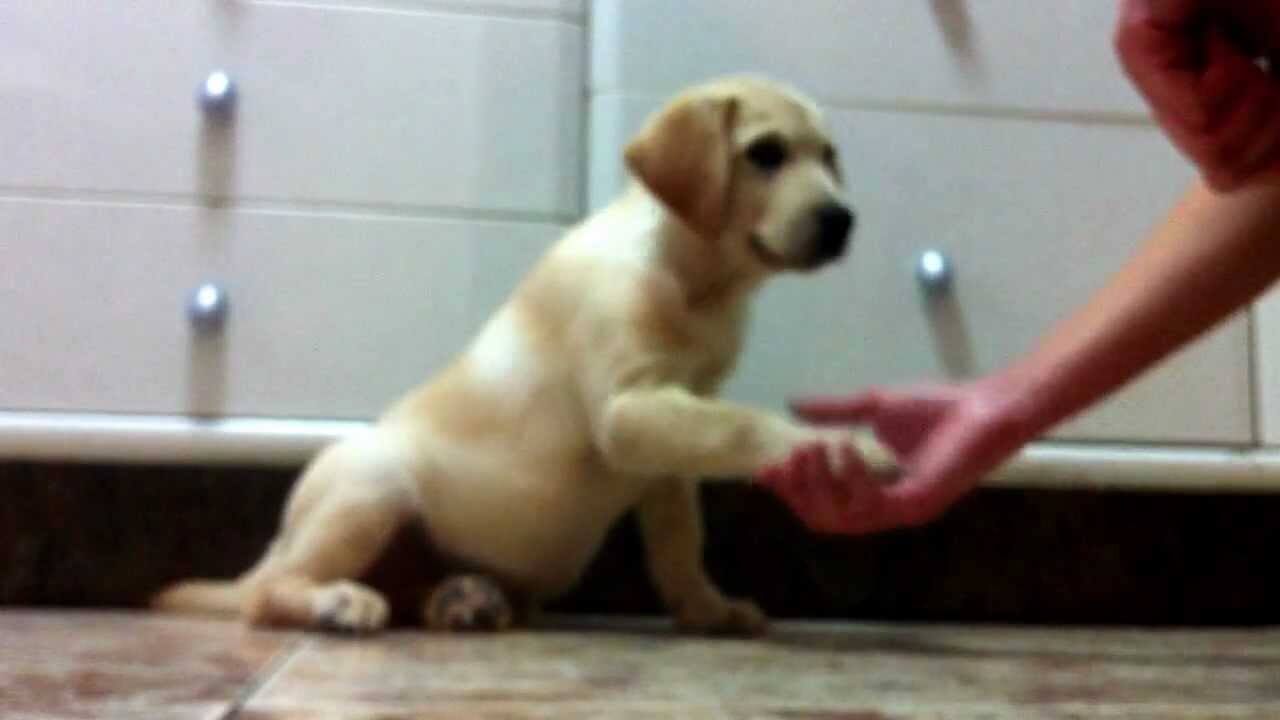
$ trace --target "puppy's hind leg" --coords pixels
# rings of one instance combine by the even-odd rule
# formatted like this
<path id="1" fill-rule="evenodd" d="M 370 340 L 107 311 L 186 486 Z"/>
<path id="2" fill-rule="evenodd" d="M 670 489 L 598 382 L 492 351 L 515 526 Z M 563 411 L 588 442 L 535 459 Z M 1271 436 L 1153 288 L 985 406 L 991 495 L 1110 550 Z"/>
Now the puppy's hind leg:
<path id="1" fill-rule="evenodd" d="M 388 602 L 377 591 L 354 581 L 378 559 L 397 530 L 417 511 L 410 494 L 409 467 L 402 456 L 375 438 L 343 443 L 319 458 L 302 479 L 286 513 L 283 532 L 269 554 L 247 580 L 250 586 L 244 612 L 250 624 L 313 627 L 352 631 L 370 631 L 384 628 L 389 616 Z"/>

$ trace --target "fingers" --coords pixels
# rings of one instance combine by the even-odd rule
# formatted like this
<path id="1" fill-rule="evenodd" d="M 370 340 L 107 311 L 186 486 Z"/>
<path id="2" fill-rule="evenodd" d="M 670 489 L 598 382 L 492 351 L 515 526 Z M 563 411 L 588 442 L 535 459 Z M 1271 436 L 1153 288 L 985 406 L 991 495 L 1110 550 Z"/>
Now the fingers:
<path id="1" fill-rule="evenodd" d="M 826 533 L 836 533 L 841 531 L 841 522 L 849 494 L 841 480 L 833 476 L 826 448 L 821 446 L 809 448 L 802 452 L 803 462 L 802 473 L 806 480 L 807 504 L 805 509 L 810 526 L 814 529 Z"/>
<path id="2" fill-rule="evenodd" d="M 1139 13 L 1156 25 L 1164 27 L 1182 27 L 1188 25 L 1196 20 L 1206 0 L 1130 0 L 1125 3 L 1129 12 Z"/>
<path id="3" fill-rule="evenodd" d="M 1280 159 L 1280 88 L 1271 76 L 1257 68 L 1253 62 L 1231 47 L 1221 33 L 1212 33 L 1210 53 L 1216 81 L 1234 88 L 1230 93 L 1231 104 L 1223 109 L 1224 117 L 1212 135 L 1206 139 L 1203 155 L 1205 163 L 1211 171 L 1205 179 L 1217 190 L 1235 189 L 1258 174 L 1275 167 Z"/>
<path id="4" fill-rule="evenodd" d="M 1150 104 L 1156 118 L 1177 147 L 1200 168 L 1207 183 L 1217 191 L 1233 190 L 1261 176 L 1274 176 L 1280 167 L 1280 87 L 1273 76 L 1258 67 L 1237 36 L 1226 37 L 1233 20 L 1259 25 L 1242 6 L 1217 6 L 1194 0 L 1126 0 L 1116 29 L 1115 46 L 1125 71 Z M 1203 15 L 1209 10 L 1215 13 L 1211 23 Z M 1273 26 L 1280 18 L 1271 18 Z"/>
<path id="5" fill-rule="evenodd" d="M 1231 119 L 1261 90 L 1265 90 L 1266 76 L 1258 67 L 1227 39 L 1221 30 L 1210 28 L 1204 34 L 1203 68 L 1199 77 L 1195 79 L 1188 90 L 1192 97 L 1203 107 L 1208 122 L 1200 129 L 1206 133 L 1221 133 L 1228 129 Z"/>
<path id="6" fill-rule="evenodd" d="M 810 452 L 807 448 L 793 452 L 784 463 L 765 469 L 760 475 L 760 482 L 782 499 L 794 514 L 811 527 L 817 522 L 818 513 L 813 510 L 818 503 L 812 490 L 810 462 Z"/>
<path id="7" fill-rule="evenodd" d="M 855 533 L 867 533 L 889 526 L 884 517 L 884 489 L 876 479 L 872 477 L 865 463 L 854 448 L 847 446 L 840 447 L 842 475 L 847 495 L 845 501 L 841 506 L 843 513 L 840 521 L 846 532 Z"/>
<path id="8" fill-rule="evenodd" d="M 853 447 L 845 445 L 837 449 L 837 464 L 833 467 L 827 446 L 816 445 L 797 451 L 783 464 L 766 470 L 761 475 L 762 483 L 779 495 L 795 515 L 814 531 L 832 534 L 860 534 L 887 528 L 891 525 L 882 516 L 882 489 L 869 474 L 865 465 Z"/>
<path id="9" fill-rule="evenodd" d="M 836 524 L 837 515 L 833 508 L 834 497 L 829 467 L 825 465 L 825 450 L 818 446 L 810 446 L 794 452 L 786 464 L 785 476 L 780 484 L 775 485 L 774 489 L 781 494 L 794 514 L 812 529 L 821 532 L 832 532 Z"/>
<path id="10" fill-rule="evenodd" d="M 986 420 L 960 420 L 932 436 L 929 443 L 923 447 L 903 481 L 886 488 L 884 500 L 886 507 L 884 514 L 899 526 L 918 526 L 932 522 L 946 512 L 954 503 L 974 489 L 985 475 L 1022 447 L 1022 441 L 1004 430 L 1001 424 Z"/>
<path id="11" fill-rule="evenodd" d="M 1153 19 L 1150 3 L 1131 0 L 1125 5 L 1115 33 L 1114 45 L 1122 66 L 1131 81 L 1146 98 L 1157 114 L 1168 114 L 1195 128 L 1203 127 L 1210 119 L 1207 108 L 1196 93 L 1198 68 L 1201 64 L 1198 48 L 1188 40 L 1186 30 L 1179 26 Z"/>
<path id="12" fill-rule="evenodd" d="M 803 470 L 803 451 L 796 451 L 781 463 L 766 468 L 757 475 L 758 483 L 781 495 L 788 500 L 794 496 L 804 495 L 803 485 L 808 482 Z"/>
<path id="13" fill-rule="evenodd" d="M 796 401 L 791 404 L 793 413 L 811 422 L 823 424 L 833 424 L 863 421 L 875 415 L 884 404 L 884 397 L 880 392 L 872 391 L 849 397 L 830 397 Z"/>
<path id="14" fill-rule="evenodd" d="M 1197 131 L 1171 116 L 1161 119 L 1174 139 L 1203 170 L 1207 182 L 1217 191 L 1230 190 L 1245 184 L 1254 176 L 1276 165 L 1280 151 L 1280 88 L 1269 75 L 1261 70 L 1230 43 L 1220 31 L 1209 31 L 1207 52 L 1207 68 L 1200 83 L 1203 100 L 1212 118 L 1211 123 Z"/>

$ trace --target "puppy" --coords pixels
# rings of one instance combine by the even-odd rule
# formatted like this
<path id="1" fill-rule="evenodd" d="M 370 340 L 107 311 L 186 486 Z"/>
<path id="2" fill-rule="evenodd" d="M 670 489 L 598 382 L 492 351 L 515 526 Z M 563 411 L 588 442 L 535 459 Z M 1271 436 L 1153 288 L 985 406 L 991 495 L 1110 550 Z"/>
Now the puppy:
<path id="1" fill-rule="evenodd" d="M 239 614 L 250 623 L 371 631 L 383 627 L 390 613 L 385 595 L 359 581 L 399 530 L 420 526 L 433 547 L 485 570 L 540 602 L 572 588 L 614 523 L 629 509 L 637 509 L 652 581 L 681 629 L 694 632 L 755 633 L 765 629 L 765 616 L 751 601 L 726 597 L 707 576 L 701 559 L 703 538 L 695 482 L 700 477 L 747 478 L 803 445 L 833 441 L 833 433 L 803 426 L 776 415 L 713 398 L 739 356 L 751 297 L 765 279 L 783 271 L 812 271 L 844 255 L 856 218 L 844 200 L 838 158 L 816 105 L 795 91 L 761 78 L 733 76 L 688 89 L 655 114 L 624 150 L 633 181 L 622 196 L 572 229 L 543 257 L 455 362 L 393 405 L 370 430 L 325 448 L 305 469 L 287 501 L 278 535 L 257 564 L 234 581 L 188 581 L 169 587 L 152 604 L 167 611 Z M 842 433 L 834 440 L 855 443 L 878 464 L 888 462 L 881 447 Z"/>

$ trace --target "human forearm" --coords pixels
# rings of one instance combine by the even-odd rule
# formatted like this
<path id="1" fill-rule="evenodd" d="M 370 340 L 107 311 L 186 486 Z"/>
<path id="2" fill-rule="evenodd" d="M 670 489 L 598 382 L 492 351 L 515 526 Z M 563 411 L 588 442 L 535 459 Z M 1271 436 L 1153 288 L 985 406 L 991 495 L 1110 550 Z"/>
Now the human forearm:
<path id="1" fill-rule="evenodd" d="M 998 376 L 1000 383 L 1009 383 L 1024 400 L 1021 406 L 1030 434 L 1037 434 L 1070 417 L 1120 387 L 1235 312 L 1263 292 L 1280 273 L 1280 187 L 1257 186 L 1221 196 L 1198 184 L 1185 196 L 1127 265 L 1083 308 L 1060 325 L 1034 352 Z"/>

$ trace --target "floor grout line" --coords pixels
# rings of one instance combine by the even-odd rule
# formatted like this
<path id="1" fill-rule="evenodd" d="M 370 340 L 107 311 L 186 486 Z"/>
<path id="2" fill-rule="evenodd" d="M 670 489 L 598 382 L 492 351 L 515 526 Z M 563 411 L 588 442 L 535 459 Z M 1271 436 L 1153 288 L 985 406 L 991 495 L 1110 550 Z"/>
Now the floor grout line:
<path id="1" fill-rule="evenodd" d="M 311 648 L 315 643 L 315 639 L 303 635 L 294 640 L 257 671 L 232 699 L 225 708 L 210 720 L 233 720 L 252 700 L 270 687 L 278 678 L 282 677 L 290 665 L 305 651 Z"/>

